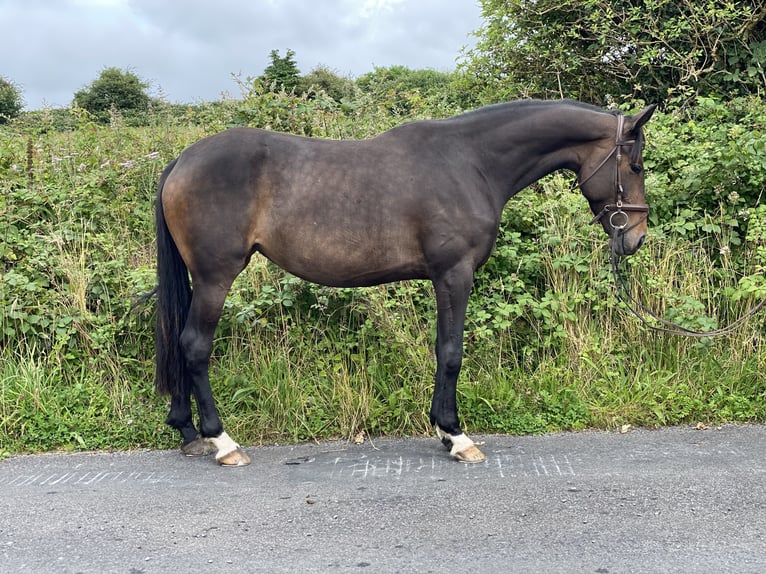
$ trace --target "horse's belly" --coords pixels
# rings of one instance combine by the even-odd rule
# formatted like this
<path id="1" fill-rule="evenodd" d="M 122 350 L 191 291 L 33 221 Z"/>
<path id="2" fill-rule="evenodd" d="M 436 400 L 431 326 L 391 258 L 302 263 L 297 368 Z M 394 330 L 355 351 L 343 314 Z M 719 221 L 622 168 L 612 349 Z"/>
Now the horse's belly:
<path id="1" fill-rule="evenodd" d="M 328 286 L 341 287 L 369 286 L 394 281 L 427 277 L 427 267 L 421 250 L 412 242 L 402 241 L 401 237 L 394 241 L 377 239 L 359 234 L 352 236 L 348 234 L 343 237 L 321 236 L 315 237 L 297 232 L 289 239 L 272 246 L 262 245 L 260 249 L 269 259 L 290 273 L 312 282 Z"/>

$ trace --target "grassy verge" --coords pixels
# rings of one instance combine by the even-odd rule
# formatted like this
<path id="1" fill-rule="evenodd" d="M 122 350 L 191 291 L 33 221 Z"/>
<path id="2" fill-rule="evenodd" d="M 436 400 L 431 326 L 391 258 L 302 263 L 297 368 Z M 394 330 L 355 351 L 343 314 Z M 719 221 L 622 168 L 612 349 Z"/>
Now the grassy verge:
<path id="1" fill-rule="evenodd" d="M 216 114 L 209 124 L 99 127 L 83 122 L 75 131 L 63 133 L 3 129 L 0 138 L 0 455 L 61 449 L 120 449 L 175 446 L 178 439 L 164 424 L 168 401 L 153 391 L 153 302 L 131 309 L 137 295 L 154 287 L 152 208 L 157 177 L 164 164 L 195 138 L 223 128 L 224 120 Z M 587 225 L 587 203 L 560 178 L 551 178 L 513 199 L 506 209 L 495 254 L 477 275 L 466 328 L 464 368 L 458 390 L 461 413 L 468 432 L 536 433 L 557 430 L 677 424 L 766 421 L 765 349 L 762 321 L 757 317 L 728 337 L 692 340 L 649 332 L 625 312 L 614 298 L 603 232 Z M 217 337 L 211 372 L 216 397 L 228 431 L 243 444 L 351 437 L 362 431 L 370 435 L 429 434 L 428 413 L 432 391 L 435 308 L 429 283 L 415 282 L 354 290 L 333 290 L 303 283 L 257 258 L 238 279 L 228 299 Z M 632 276 L 643 284 L 649 305 L 661 315 L 692 328 L 710 329 L 741 315 L 762 293 L 762 262 L 766 257 L 766 210 L 752 210 L 748 230 L 732 243 L 725 226 L 684 212 L 683 218 L 654 222 L 650 240 L 630 262 Z M 335 125 L 327 112 L 321 116 L 324 131 L 355 129 L 354 137 L 369 135 L 353 117 Z M 388 115 L 364 114 L 377 120 L 368 131 L 380 131 Z M 702 237 L 687 230 L 693 221 L 694 229 L 713 230 Z M 310 114 L 301 120 L 319 129 Z"/>
<path id="2" fill-rule="evenodd" d="M 461 414 L 469 432 L 534 433 L 592 428 L 766 420 L 763 338 L 757 319 L 729 337 L 699 341 L 648 332 L 603 293 L 605 299 L 595 306 L 589 293 L 605 265 L 603 248 L 594 243 L 590 252 L 577 251 L 584 245 L 573 243 L 574 252 L 560 246 L 541 253 L 547 283 L 554 287 L 515 317 L 512 325 L 488 329 L 487 322 L 472 316 L 466 334 L 466 358 L 458 391 Z M 361 290 L 323 290 L 304 284 L 258 260 L 239 278 L 220 329 L 211 373 L 221 412 L 231 434 L 244 444 L 351 437 L 362 431 L 370 435 L 422 435 L 429 432 L 428 418 L 434 363 L 432 348 L 433 319 L 429 284 L 420 282 Z M 175 446 L 178 437 L 163 425 L 168 400 L 153 393 L 150 348 L 139 356 L 123 353 L 119 346 L 108 345 L 84 359 L 71 360 L 22 344 L 17 351 L 5 347 L 0 355 L 0 423 L 1 453 L 11 453 L 57 449 L 116 449 Z M 648 244 L 646 258 L 634 265 L 650 275 L 663 271 L 668 285 L 703 276 L 700 253 L 678 260 L 678 250 L 658 242 Z M 592 258 L 588 273 L 577 273 L 554 261 Z M 151 345 L 150 332 L 134 344 Z M 137 319 L 132 326 L 145 330 L 147 326 Z M 661 292 L 654 304 L 665 301 Z"/>

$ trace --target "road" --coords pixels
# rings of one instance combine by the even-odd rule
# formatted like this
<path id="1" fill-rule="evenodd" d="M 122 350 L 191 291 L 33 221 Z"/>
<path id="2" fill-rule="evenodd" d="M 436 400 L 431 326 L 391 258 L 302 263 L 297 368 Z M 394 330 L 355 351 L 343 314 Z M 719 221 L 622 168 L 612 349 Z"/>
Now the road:
<path id="1" fill-rule="evenodd" d="M 482 436 L 487 461 L 473 466 L 454 462 L 436 439 L 373 440 L 359 446 L 340 441 L 309 445 L 247 448 L 254 464 L 239 469 L 219 468 L 211 458 L 192 459 L 175 452 L 86 453 L 12 457 L 0 463 L 0 572 L 69 573 L 225 573 L 340 572 L 365 573 L 422 572 L 444 573 L 544 572 L 553 573 L 766 572 L 766 426 L 726 426 L 705 430 L 677 428 L 616 433 L 587 432 L 518 437 Z"/>

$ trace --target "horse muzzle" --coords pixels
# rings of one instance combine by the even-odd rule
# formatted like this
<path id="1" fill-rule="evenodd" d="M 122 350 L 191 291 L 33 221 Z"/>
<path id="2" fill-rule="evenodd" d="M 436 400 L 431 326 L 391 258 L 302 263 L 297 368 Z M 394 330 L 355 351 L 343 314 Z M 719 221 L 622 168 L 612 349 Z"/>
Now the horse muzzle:
<path id="1" fill-rule="evenodd" d="M 637 252 L 644 242 L 647 234 L 636 229 L 630 230 L 626 232 L 620 229 L 615 229 L 611 235 L 609 243 L 613 253 L 622 256 L 627 256 L 632 255 Z"/>

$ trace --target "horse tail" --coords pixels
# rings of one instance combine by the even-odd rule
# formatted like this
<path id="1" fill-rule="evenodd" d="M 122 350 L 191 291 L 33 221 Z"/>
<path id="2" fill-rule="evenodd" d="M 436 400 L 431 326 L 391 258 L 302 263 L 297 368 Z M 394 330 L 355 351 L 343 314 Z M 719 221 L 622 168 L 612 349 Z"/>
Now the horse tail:
<path id="1" fill-rule="evenodd" d="M 155 386 L 158 393 L 176 396 L 181 395 L 187 382 L 185 362 L 181 352 L 180 336 L 187 319 L 192 293 L 188 270 L 168 229 L 162 204 L 163 186 L 178 160 L 174 160 L 165 169 L 160 178 L 157 194 L 155 210 L 157 249 L 157 280 L 156 367 Z"/>

